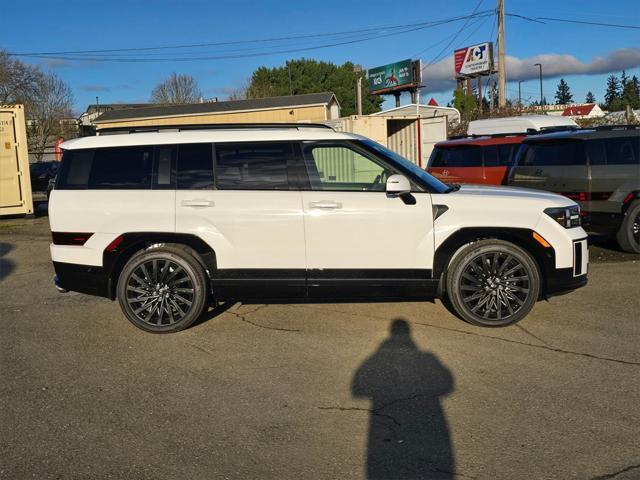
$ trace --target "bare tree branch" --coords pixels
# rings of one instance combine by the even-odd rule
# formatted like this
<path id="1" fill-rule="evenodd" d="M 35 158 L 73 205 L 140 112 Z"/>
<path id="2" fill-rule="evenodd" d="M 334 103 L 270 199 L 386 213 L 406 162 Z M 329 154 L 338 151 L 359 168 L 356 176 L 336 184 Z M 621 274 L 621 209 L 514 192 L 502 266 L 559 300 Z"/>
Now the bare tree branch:
<path id="1" fill-rule="evenodd" d="M 194 77 L 187 75 L 180 75 L 174 72 L 170 77 L 159 84 L 152 91 L 150 100 L 152 103 L 171 104 L 196 103 L 201 99 L 202 94 Z"/>

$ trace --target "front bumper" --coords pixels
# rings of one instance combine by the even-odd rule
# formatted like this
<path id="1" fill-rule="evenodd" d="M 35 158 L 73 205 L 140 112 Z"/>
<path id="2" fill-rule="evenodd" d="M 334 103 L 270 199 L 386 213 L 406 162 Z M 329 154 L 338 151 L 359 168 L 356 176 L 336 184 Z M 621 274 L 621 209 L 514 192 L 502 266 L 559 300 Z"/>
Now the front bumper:
<path id="1" fill-rule="evenodd" d="M 582 238 L 572 241 L 573 259 L 573 266 L 569 268 L 551 269 L 547 272 L 547 276 L 545 284 L 545 297 L 557 296 L 573 291 L 586 285 L 588 281 L 587 273 L 589 256 L 587 242 L 587 238 Z"/>

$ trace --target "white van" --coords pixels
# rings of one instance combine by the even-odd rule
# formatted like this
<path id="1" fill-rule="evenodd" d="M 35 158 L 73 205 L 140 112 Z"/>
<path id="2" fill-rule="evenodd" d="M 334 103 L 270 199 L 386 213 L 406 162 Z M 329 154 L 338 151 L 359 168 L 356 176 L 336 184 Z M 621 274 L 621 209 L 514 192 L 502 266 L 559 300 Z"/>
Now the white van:
<path id="1" fill-rule="evenodd" d="M 519 134 L 538 133 L 543 131 L 556 130 L 567 130 L 580 128 L 572 118 L 554 115 L 537 115 L 526 115 L 510 117 L 476 120 L 469 122 L 468 131 L 468 135 L 473 136 L 511 134 Z"/>

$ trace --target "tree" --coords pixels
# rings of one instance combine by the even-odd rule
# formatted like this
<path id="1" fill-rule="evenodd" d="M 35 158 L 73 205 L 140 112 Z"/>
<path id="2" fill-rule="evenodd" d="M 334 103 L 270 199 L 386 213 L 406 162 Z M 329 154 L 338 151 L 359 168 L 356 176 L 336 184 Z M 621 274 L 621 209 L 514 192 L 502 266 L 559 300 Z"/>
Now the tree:
<path id="1" fill-rule="evenodd" d="M 41 160 L 44 154 L 45 147 L 51 144 L 55 138 L 61 136 L 68 138 L 75 135 L 75 124 L 66 122 L 72 115 L 73 96 L 69 85 L 53 73 L 46 73 L 36 66 L 29 65 L 11 57 L 6 52 L 0 51 L 0 103 L 15 104 L 24 104 L 26 117 L 28 121 L 28 148 L 37 160 Z"/>
<path id="2" fill-rule="evenodd" d="M 70 133 L 66 127 L 64 120 L 72 117 L 73 96 L 69 85 L 52 72 L 43 75 L 42 79 L 39 83 L 32 102 L 26 111 L 28 117 L 31 121 L 28 130 L 28 136 L 29 150 L 33 153 L 37 160 L 41 160 L 46 146 L 56 137 Z"/>
<path id="3" fill-rule="evenodd" d="M 586 95 L 585 102 L 586 103 L 596 103 L 596 100 L 594 94 L 590 91 L 588 91 Z"/>
<path id="4" fill-rule="evenodd" d="M 607 85 L 606 90 L 604 96 L 604 105 L 606 109 L 610 111 L 614 111 L 612 107 L 613 107 L 614 101 L 620 97 L 620 84 L 618 78 L 612 74 L 607 79 Z"/>
<path id="5" fill-rule="evenodd" d="M 292 95 L 323 92 L 328 91 L 333 92 L 341 106 L 342 115 L 352 115 L 356 113 L 355 98 L 356 79 L 352 62 L 347 62 L 339 66 L 329 62 L 306 59 L 288 60 L 284 66 L 271 68 L 265 67 L 260 67 L 253 72 L 246 90 L 246 98 L 261 98 L 275 96 Z M 366 92 L 366 84 L 363 78 L 362 114 L 371 114 L 379 111 L 383 100 L 380 96 L 371 95 Z"/>
<path id="6" fill-rule="evenodd" d="M 466 93 L 461 89 L 456 89 L 454 92 L 453 106 L 460 111 L 461 116 L 463 121 L 468 121 L 474 119 L 476 115 L 478 106 L 476 99 L 473 95 L 464 94 Z"/>
<path id="7" fill-rule="evenodd" d="M 624 108 L 628 105 L 633 109 L 640 108 L 640 83 L 635 75 L 631 79 L 627 78 L 622 86 L 622 90 L 621 97 Z"/>
<path id="8" fill-rule="evenodd" d="M 196 103 L 202 98 L 202 93 L 194 77 L 187 75 L 178 74 L 173 72 L 170 77 L 164 80 L 153 89 L 151 95 L 150 102 L 162 104 L 177 104 Z"/>
<path id="9" fill-rule="evenodd" d="M 573 97 L 571 93 L 568 85 L 562 77 L 557 87 L 557 90 L 555 94 L 555 98 L 557 103 L 562 105 L 571 103 L 573 101 Z"/>
<path id="10" fill-rule="evenodd" d="M 25 104 L 25 106 L 31 104 L 37 92 L 39 84 L 42 82 L 44 74 L 41 70 L 34 66 L 28 65 L 17 59 L 10 57 L 6 51 L 0 51 L 0 104 Z"/>

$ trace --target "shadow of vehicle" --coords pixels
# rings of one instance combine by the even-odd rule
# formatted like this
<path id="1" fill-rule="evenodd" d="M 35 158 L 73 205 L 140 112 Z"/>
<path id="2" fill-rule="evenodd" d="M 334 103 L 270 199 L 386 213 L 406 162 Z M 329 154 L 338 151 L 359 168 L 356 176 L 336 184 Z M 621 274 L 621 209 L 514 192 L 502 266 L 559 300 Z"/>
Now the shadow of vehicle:
<path id="1" fill-rule="evenodd" d="M 14 262 L 4 257 L 15 247 L 11 244 L 5 243 L 0 242 L 0 281 L 9 276 L 15 268 Z"/>
<path id="2" fill-rule="evenodd" d="M 367 448 L 366 473 L 368 479 L 453 479 L 455 475 L 455 462 L 448 425 L 441 403 L 441 398 L 454 390 L 454 380 L 452 374 L 432 353 L 420 351 L 412 339 L 409 323 L 401 318 L 392 321 L 389 336 L 378 348 L 356 371 L 352 384 L 352 395 L 358 398 L 369 398 L 371 402 Z"/>

